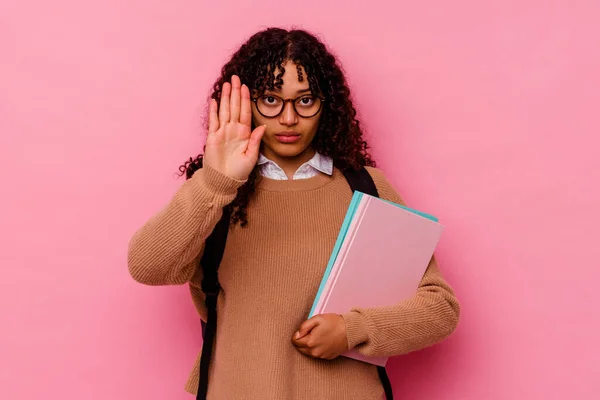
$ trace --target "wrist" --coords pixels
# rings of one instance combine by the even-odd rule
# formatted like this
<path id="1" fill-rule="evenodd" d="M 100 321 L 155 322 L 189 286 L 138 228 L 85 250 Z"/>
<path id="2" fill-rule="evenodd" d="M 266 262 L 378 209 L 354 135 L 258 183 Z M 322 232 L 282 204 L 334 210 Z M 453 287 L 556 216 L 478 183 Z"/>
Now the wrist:
<path id="1" fill-rule="evenodd" d="M 236 194 L 239 187 L 241 187 L 248 179 L 239 180 L 228 176 L 220 172 L 209 165 L 204 165 L 198 175 L 202 177 L 203 182 L 207 189 L 217 194 L 227 196 Z"/>
<path id="2" fill-rule="evenodd" d="M 365 343 L 368 339 L 368 332 L 365 323 L 361 314 L 355 311 L 351 311 L 341 315 L 344 320 L 345 324 L 347 340 L 349 349 L 352 349 L 360 344 Z"/>

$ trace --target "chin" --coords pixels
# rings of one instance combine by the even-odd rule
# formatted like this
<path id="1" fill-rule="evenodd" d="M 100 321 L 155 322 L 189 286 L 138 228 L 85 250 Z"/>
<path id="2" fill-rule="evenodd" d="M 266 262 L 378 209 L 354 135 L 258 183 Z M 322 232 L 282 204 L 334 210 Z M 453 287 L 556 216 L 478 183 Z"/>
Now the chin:
<path id="1" fill-rule="evenodd" d="M 309 146 L 301 143 L 291 144 L 284 144 L 276 142 L 268 146 L 271 151 L 280 157 L 295 157 L 300 155 L 306 151 Z"/>

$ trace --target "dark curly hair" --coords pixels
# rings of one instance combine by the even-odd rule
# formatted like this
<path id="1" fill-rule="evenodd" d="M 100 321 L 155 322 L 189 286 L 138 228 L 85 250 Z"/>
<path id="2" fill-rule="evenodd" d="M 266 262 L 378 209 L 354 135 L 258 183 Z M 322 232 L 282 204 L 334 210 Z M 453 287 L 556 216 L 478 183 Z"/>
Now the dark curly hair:
<path id="1" fill-rule="evenodd" d="M 221 91 L 224 83 L 231 80 L 232 75 L 237 75 L 249 88 L 251 92 L 259 93 L 281 87 L 284 70 L 283 64 L 288 60 L 304 68 L 312 92 L 322 94 L 326 100 L 323 105 L 322 114 L 316 134 L 311 145 L 316 151 L 332 158 L 336 167 L 341 170 L 352 169 L 356 170 L 364 166 L 376 166 L 368 151 L 369 147 L 363 138 L 363 134 L 342 68 L 334 56 L 318 38 L 303 29 L 286 30 L 279 28 L 268 28 L 254 34 L 234 53 L 229 61 L 222 67 L 221 75 L 214 84 L 210 97 L 220 103 Z M 244 227 L 247 223 L 247 207 L 255 190 L 259 174 L 257 168 L 254 168 L 245 184 L 239 188 L 235 199 L 228 207 L 231 214 L 231 224 L 239 223 Z M 179 167 L 179 171 L 189 179 L 202 165 L 202 154 L 195 158 L 191 158 Z M 298 67 L 299 81 L 303 80 L 301 69 Z M 279 70 L 279 74 L 275 76 L 271 71 Z"/>

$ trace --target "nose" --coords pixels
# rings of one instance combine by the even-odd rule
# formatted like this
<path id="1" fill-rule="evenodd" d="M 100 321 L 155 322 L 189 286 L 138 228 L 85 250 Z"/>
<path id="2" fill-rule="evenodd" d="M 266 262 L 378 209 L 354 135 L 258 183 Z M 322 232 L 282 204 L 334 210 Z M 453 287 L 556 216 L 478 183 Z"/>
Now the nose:
<path id="1" fill-rule="evenodd" d="M 284 104 L 284 108 L 281 114 L 280 113 L 279 122 L 283 125 L 288 126 L 292 126 L 298 123 L 298 117 L 295 111 L 294 110 L 293 105 L 291 102 L 287 102 Z"/>

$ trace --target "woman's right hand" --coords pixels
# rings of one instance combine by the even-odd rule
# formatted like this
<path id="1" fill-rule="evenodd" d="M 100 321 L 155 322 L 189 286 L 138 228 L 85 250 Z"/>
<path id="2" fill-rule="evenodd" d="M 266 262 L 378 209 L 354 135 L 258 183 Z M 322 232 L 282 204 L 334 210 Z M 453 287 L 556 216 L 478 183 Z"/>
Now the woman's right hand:
<path id="1" fill-rule="evenodd" d="M 251 132 L 252 111 L 249 88 L 245 85 L 241 85 L 239 77 L 234 75 L 230 81 L 223 84 L 219 108 L 215 99 L 211 99 L 209 114 L 209 126 L 203 159 L 204 163 L 224 175 L 237 180 L 246 180 L 256 164 L 258 158 L 261 140 L 267 126 L 260 126 Z"/>

